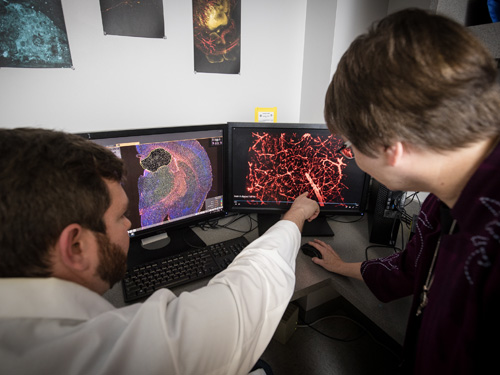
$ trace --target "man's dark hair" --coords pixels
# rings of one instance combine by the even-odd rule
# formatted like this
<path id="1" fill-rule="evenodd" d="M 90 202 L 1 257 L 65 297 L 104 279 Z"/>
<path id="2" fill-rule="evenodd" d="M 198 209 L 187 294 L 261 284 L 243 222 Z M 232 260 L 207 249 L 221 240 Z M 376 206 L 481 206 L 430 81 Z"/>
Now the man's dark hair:
<path id="1" fill-rule="evenodd" d="M 408 9 L 390 15 L 378 22 L 365 34 L 358 37 L 351 45 L 340 61 L 327 93 L 325 103 L 325 120 L 331 131 L 345 137 L 363 153 L 374 156 L 373 149 L 378 146 L 388 146 L 395 141 L 406 142 L 416 147 L 432 149 L 436 151 L 456 149 L 500 133 L 500 93 L 496 78 L 497 70 L 495 61 L 487 50 L 465 27 L 445 17 L 416 9 Z"/>
<path id="2" fill-rule="evenodd" d="M 46 277 L 51 275 L 51 258 L 50 249 L 56 242 L 64 228 L 70 224 L 77 223 L 90 230 L 100 233 L 107 233 L 103 216 L 112 201 L 104 179 L 121 182 L 124 173 L 123 162 L 109 150 L 79 136 L 51 130 L 22 128 L 24 129 L 0 129 L 0 277 Z"/>

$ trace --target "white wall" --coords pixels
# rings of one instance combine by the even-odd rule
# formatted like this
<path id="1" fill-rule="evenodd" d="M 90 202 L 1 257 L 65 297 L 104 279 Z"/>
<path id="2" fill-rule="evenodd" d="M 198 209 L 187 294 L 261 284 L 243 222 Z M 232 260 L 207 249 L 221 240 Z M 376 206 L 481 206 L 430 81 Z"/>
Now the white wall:
<path id="1" fill-rule="evenodd" d="M 336 69 L 338 62 L 351 43 L 357 36 L 366 31 L 369 25 L 387 14 L 388 0 L 308 0 L 307 7 L 304 54 L 304 65 L 302 82 L 300 122 L 324 122 L 323 111 L 325 94 L 331 79 Z"/>
<path id="2" fill-rule="evenodd" d="M 369 26 L 374 22 L 386 16 L 387 14 L 389 0 L 337 0 L 337 9 L 335 29 L 335 34 L 333 42 L 333 50 L 331 68 L 331 77 L 335 72 L 339 61 L 354 39 L 361 34 L 366 32 Z"/>
<path id="3" fill-rule="evenodd" d="M 305 22 L 307 0 L 260 0 L 242 1 L 241 50 L 241 75 L 229 75 L 194 73 L 193 51 L 192 14 L 191 0 L 164 0 L 165 27 L 166 39 L 155 39 L 112 36 L 103 36 L 99 1 L 62 0 L 74 69 L 28 69 L 0 68 L 0 127 L 37 126 L 60 129 L 72 132 L 215 123 L 231 121 L 253 121 L 255 107 L 278 107 L 278 122 L 299 122 Z"/>
<path id="4" fill-rule="evenodd" d="M 305 34 L 304 52 L 301 98 L 300 122 L 307 123 L 324 123 L 323 109 L 324 107 L 324 96 L 328 87 L 330 79 L 330 69 L 333 46 L 333 39 L 335 32 L 335 21 L 337 9 L 337 0 L 331 0 L 327 1 L 321 0 L 307 0 L 307 10 Z"/>
<path id="5" fill-rule="evenodd" d="M 277 119 L 281 122 L 323 122 L 323 106 L 325 93 L 339 60 L 352 41 L 375 21 L 396 10 L 410 6 L 428 7 L 430 0 L 258 0 L 242 1 L 241 50 L 241 73 L 237 75 L 194 73 L 191 0 L 164 0 L 165 27 L 166 39 L 155 39 L 112 36 L 103 36 L 99 1 L 62 0 L 69 42 L 75 69 L 28 69 L 0 68 L 0 127 L 37 126 L 60 129 L 72 132 L 218 123 L 232 121 L 253 121 L 255 107 L 278 107 Z"/>
<path id="6" fill-rule="evenodd" d="M 366 32 L 371 25 L 388 14 L 400 10 L 411 7 L 416 7 L 425 9 L 429 9 L 431 0 L 337 0 L 337 7 L 331 66 L 331 77 L 335 72 L 339 61 L 342 56 L 354 39 L 358 36 Z"/>
<path id="7" fill-rule="evenodd" d="M 393 13 L 400 10 L 413 7 L 415 8 L 430 9 L 431 4 L 431 0 L 389 0 L 388 14 Z"/>

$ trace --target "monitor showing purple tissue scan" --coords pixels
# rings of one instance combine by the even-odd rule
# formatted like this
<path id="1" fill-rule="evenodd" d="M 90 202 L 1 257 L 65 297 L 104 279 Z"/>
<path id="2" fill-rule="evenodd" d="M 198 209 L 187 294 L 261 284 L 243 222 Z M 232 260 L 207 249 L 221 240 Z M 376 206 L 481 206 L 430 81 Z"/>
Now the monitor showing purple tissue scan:
<path id="1" fill-rule="evenodd" d="M 92 133 L 84 136 L 108 148 L 125 163 L 127 174 L 123 187 L 129 199 L 129 207 L 127 215 L 132 224 L 128 234 L 133 237 L 159 230 L 163 230 L 184 224 L 188 225 L 221 213 L 224 205 L 223 196 L 224 126 L 208 125 L 206 126 L 193 126 L 97 133 Z"/>

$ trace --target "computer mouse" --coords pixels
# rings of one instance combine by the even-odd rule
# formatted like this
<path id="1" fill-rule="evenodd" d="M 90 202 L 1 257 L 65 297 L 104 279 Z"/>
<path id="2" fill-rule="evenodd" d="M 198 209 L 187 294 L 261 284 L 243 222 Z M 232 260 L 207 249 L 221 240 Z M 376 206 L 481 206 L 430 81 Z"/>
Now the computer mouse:
<path id="1" fill-rule="evenodd" d="M 301 246 L 301 249 L 304 254 L 311 257 L 317 257 L 321 259 L 322 259 L 322 255 L 321 255 L 320 251 L 311 245 L 307 243 L 305 243 L 305 244 Z"/>

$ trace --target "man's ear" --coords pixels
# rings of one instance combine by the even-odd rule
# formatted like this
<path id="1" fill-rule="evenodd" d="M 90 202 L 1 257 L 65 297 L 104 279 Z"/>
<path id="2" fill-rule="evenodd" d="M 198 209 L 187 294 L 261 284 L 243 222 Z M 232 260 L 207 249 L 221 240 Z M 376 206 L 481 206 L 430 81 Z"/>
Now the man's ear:
<path id="1" fill-rule="evenodd" d="M 399 164 L 404 156 L 405 150 L 403 143 L 398 141 L 393 144 L 394 145 L 389 146 L 384 149 L 384 155 L 389 166 L 395 166 Z"/>
<path id="2" fill-rule="evenodd" d="M 77 271 L 85 271 L 90 265 L 90 264 L 87 254 L 87 247 L 91 245 L 88 230 L 85 229 L 78 224 L 70 224 L 62 231 L 56 244 L 57 258 L 58 256 L 60 262 L 67 268 Z"/>

